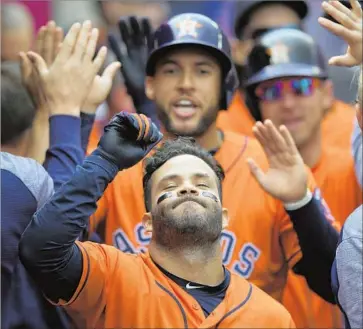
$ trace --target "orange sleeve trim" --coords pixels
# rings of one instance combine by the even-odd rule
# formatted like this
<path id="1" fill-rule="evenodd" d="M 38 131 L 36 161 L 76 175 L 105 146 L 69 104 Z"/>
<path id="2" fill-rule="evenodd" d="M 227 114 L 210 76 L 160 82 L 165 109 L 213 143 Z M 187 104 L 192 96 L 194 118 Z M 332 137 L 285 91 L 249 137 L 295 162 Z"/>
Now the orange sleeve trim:
<path id="1" fill-rule="evenodd" d="M 88 254 L 81 242 L 77 241 L 76 242 L 77 246 L 80 250 L 82 254 L 83 264 L 82 274 L 77 288 L 74 294 L 69 301 L 67 301 L 60 299 L 57 304 L 53 302 L 47 298 L 47 300 L 51 302 L 53 305 L 60 306 L 67 306 L 73 303 L 78 297 L 84 288 L 87 282 L 89 276 L 90 268 L 89 264 L 90 262 Z"/>

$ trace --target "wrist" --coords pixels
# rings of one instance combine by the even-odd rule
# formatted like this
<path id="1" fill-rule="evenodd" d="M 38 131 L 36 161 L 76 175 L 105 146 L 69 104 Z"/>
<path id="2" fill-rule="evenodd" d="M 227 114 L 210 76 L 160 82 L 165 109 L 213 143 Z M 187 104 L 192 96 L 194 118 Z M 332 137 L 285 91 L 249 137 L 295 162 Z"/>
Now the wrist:
<path id="1" fill-rule="evenodd" d="M 116 159 L 110 154 L 105 151 L 101 146 L 98 146 L 92 153 L 92 154 L 97 156 L 108 162 L 111 166 L 116 166 L 118 170 L 122 170 L 124 168 L 118 164 Z"/>
<path id="2" fill-rule="evenodd" d="M 98 105 L 84 105 L 86 106 L 82 106 L 81 111 L 81 112 L 86 114 L 90 114 L 94 115 L 95 114 L 97 109 L 100 106 Z"/>
<path id="3" fill-rule="evenodd" d="M 76 107 L 63 105 L 64 106 L 50 106 L 50 112 L 49 116 L 61 115 L 65 115 L 79 117 L 81 112 L 80 107 Z"/>
<path id="4" fill-rule="evenodd" d="M 312 192 L 308 189 L 307 189 L 306 193 L 304 196 L 304 197 L 297 201 L 293 202 L 287 202 L 283 203 L 284 207 L 287 211 L 291 211 L 299 209 L 303 207 L 309 203 L 312 200 L 313 196 Z"/>

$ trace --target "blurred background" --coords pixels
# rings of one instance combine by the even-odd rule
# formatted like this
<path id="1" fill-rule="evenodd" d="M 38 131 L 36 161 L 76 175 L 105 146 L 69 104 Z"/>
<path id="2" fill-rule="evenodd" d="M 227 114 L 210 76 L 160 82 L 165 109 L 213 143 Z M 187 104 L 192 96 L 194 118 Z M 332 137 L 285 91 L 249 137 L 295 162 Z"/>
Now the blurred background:
<path id="1" fill-rule="evenodd" d="M 232 1 L 151 1 L 104 1 L 90 0 L 78 1 L 74 0 L 70 1 L 59 0 L 55 1 L 19 1 L 2 1 L 1 16 L 1 60 L 16 60 L 19 52 L 31 49 L 34 36 L 37 30 L 49 20 L 53 19 L 66 32 L 73 22 L 89 19 L 93 22 L 93 25 L 99 28 L 101 33 L 100 43 L 107 44 L 107 33 L 114 29 L 120 16 L 129 15 L 135 15 L 148 16 L 155 27 L 169 17 L 182 12 L 195 12 L 202 13 L 217 21 L 234 43 L 234 24 L 235 18 L 248 2 Z M 312 35 L 324 51 L 325 58 L 345 52 L 345 46 L 343 42 L 320 27 L 317 22 L 317 18 L 322 14 L 321 1 L 313 0 L 307 0 L 309 11 L 307 18 L 303 22 L 305 30 Z M 348 103 L 353 102 L 356 96 L 356 85 L 351 82 L 355 70 L 344 68 L 331 68 L 331 77 L 334 83 L 336 97 Z M 115 86 L 107 106 L 115 106 L 115 110 L 133 107 L 122 85 L 122 78 L 120 73 L 115 80 Z M 112 54 L 110 54 L 109 60 L 112 60 Z M 102 115 L 102 109 L 98 115 Z"/>

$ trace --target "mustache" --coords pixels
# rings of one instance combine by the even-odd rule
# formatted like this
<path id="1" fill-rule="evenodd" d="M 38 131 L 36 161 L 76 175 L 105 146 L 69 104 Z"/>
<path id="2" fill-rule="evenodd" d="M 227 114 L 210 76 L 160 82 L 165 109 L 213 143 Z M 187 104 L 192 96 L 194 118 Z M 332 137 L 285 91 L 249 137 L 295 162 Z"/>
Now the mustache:
<path id="1" fill-rule="evenodd" d="M 188 196 L 178 197 L 173 203 L 171 208 L 174 209 L 181 204 L 187 201 L 191 201 L 195 202 L 199 204 L 205 208 L 207 208 L 207 205 L 205 201 L 199 197 L 192 196 L 190 195 L 186 195 Z"/>

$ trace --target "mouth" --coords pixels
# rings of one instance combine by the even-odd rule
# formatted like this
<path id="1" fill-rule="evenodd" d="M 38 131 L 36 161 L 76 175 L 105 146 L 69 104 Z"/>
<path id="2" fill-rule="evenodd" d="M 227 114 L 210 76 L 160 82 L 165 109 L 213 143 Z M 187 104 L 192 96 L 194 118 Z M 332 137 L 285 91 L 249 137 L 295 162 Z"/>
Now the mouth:
<path id="1" fill-rule="evenodd" d="M 186 197 L 178 198 L 173 205 L 172 208 L 173 209 L 177 208 L 180 205 L 186 202 L 192 202 L 196 203 L 204 208 L 206 208 L 206 205 L 200 200 L 194 197 L 188 197 L 190 196 Z"/>
<path id="2" fill-rule="evenodd" d="M 172 105 L 172 110 L 175 115 L 179 118 L 183 120 L 186 120 L 191 118 L 196 114 L 198 107 L 196 103 L 188 99 L 180 99 Z"/>
<path id="3" fill-rule="evenodd" d="M 289 119 L 291 120 L 286 120 L 283 122 L 283 126 L 284 124 L 289 130 L 293 130 L 299 128 L 299 127 L 303 122 L 303 120 L 301 119 Z"/>

